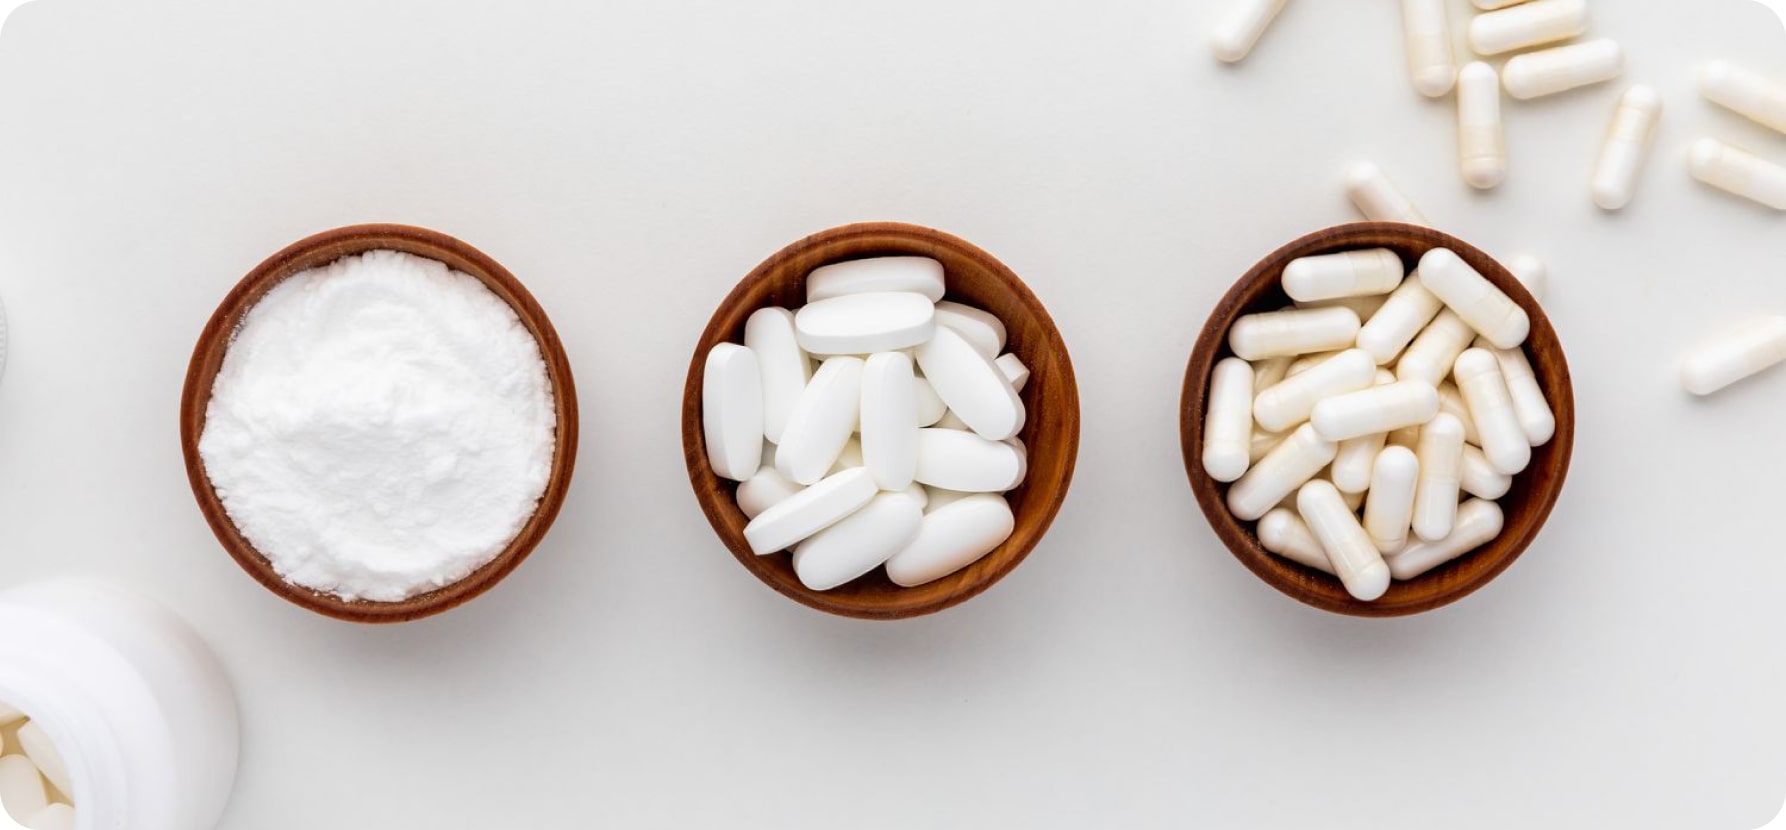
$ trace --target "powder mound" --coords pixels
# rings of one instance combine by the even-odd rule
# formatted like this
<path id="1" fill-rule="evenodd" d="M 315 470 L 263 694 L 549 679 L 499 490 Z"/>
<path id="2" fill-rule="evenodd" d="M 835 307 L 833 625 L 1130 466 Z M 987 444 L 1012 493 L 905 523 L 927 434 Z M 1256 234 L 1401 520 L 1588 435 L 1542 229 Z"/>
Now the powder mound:
<path id="1" fill-rule="evenodd" d="M 532 516 L 548 482 L 557 437 L 553 396 L 539 345 L 509 305 L 475 278 L 423 257 L 381 249 L 293 275 L 269 291 L 243 318 L 215 380 L 199 449 L 207 474 L 233 523 L 286 581 L 351 600 L 400 601 L 458 581 L 499 555 Z"/>

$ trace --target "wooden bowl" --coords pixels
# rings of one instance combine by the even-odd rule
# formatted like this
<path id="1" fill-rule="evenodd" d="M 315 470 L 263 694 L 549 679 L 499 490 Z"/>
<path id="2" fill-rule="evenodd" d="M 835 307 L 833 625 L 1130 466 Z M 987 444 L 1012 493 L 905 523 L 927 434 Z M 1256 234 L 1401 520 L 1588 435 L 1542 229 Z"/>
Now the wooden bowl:
<path id="1" fill-rule="evenodd" d="M 1243 276 L 1215 308 L 1195 344 L 1186 372 L 1181 403 L 1181 436 L 1184 461 L 1193 491 L 1216 534 L 1240 562 L 1273 587 L 1299 601 L 1335 613 L 1368 617 L 1390 617 L 1420 613 L 1452 603 L 1482 587 L 1509 567 L 1527 548 L 1547 519 L 1563 487 L 1571 456 L 1574 433 L 1574 404 L 1569 369 L 1555 331 L 1534 297 L 1499 263 L 1476 248 L 1443 232 L 1413 225 L 1371 222 L 1344 225 L 1310 234 L 1272 253 Z M 1531 317 L 1531 332 L 1524 348 L 1556 416 L 1557 430 L 1551 442 L 1534 450 L 1530 467 L 1515 478 L 1511 491 L 1498 502 L 1507 516 L 1502 534 L 1486 545 L 1408 582 L 1394 582 L 1386 594 L 1375 603 L 1354 600 L 1336 578 L 1270 554 L 1258 541 L 1253 523 L 1243 523 L 1231 514 L 1225 503 L 1227 486 L 1207 475 L 1202 466 L 1203 420 L 1213 364 L 1230 355 L 1226 338 L 1233 323 L 1241 315 L 1278 309 L 1290 303 L 1279 282 L 1285 265 L 1298 257 L 1377 247 L 1397 251 L 1411 270 L 1426 250 L 1448 247 L 1517 302 Z"/>
<path id="2" fill-rule="evenodd" d="M 695 348 L 684 390 L 682 424 L 686 465 L 697 500 L 717 534 L 745 568 L 776 591 L 807 606 L 838 615 L 875 620 L 899 619 L 934 613 L 977 596 L 1014 569 L 1040 541 L 1066 497 L 1078 449 L 1079 409 L 1076 383 L 1067 350 L 1048 312 L 1019 278 L 992 256 L 957 237 L 932 229 L 897 223 L 863 223 L 827 230 L 789 245 L 758 266 L 722 301 Z M 717 477 L 709 464 L 702 423 L 701 390 L 706 355 L 721 342 L 740 342 L 746 318 L 760 307 L 796 308 L 805 303 L 804 280 L 813 269 L 834 262 L 889 255 L 916 255 L 934 258 L 945 266 L 948 298 L 981 308 L 1001 318 L 1010 333 L 1007 350 L 1016 354 L 1033 372 L 1022 395 L 1029 416 L 1020 436 L 1029 450 L 1027 481 L 1007 494 L 1015 515 L 1015 532 L 1005 543 L 972 565 L 940 580 L 912 588 L 897 587 L 880 569 L 839 588 L 822 592 L 807 589 L 795 576 L 789 553 L 756 556 L 742 536 L 747 520 L 736 504 L 734 483 Z"/>
<path id="3" fill-rule="evenodd" d="M 273 255 L 243 278 L 225 298 L 202 331 L 189 366 L 181 402 L 181 442 L 190 485 L 204 515 L 218 540 L 244 570 L 270 591 L 302 607 L 330 617 L 361 623 L 388 623 L 409 621 L 450 610 L 487 591 L 517 567 L 544 537 L 562 506 L 576 457 L 578 418 L 574 381 L 564 350 L 547 316 L 529 292 L 502 266 L 465 242 L 434 231 L 394 224 L 372 224 L 328 230 L 300 241 Z M 290 275 L 327 264 L 344 257 L 379 249 L 400 251 L 439 261 L 476 278 L 509 304 L 539 344 L 554 393 L 557 420 L 556 445 L 549 481 L 535 513 L 512 542 L 495 559 L 451 585 L 398 602 L 350 601 L 285 581 L 235 527 L 214 490 L 199 455 L 198 442 L 204 430 L 213 383 L 242 318 L 266 292 Z"/>

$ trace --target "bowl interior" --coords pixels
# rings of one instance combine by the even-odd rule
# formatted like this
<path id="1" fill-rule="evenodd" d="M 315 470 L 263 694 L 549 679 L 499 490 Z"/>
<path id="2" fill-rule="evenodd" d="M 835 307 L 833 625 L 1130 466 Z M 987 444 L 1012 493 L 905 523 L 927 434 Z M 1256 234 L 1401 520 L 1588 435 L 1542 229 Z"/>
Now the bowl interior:
<path id="1" fill-rule="evenodd" d="M 1196 342 L 1187 370 L 1181 404 L 1181 440 L 1186 467 L 1196 499 L 1218 536 L 1234 555 L 1260 578 L 1291 597 L 1324 610 L 1356 616 L 1383 617 L 1414 614 L 1449 604 L 1475 591 L 1504 571 L 1530 544 L 1550 514 L 1563 486 L 1572 451 L 1574 412 L 1570 371 L 1554 329 L 1533 296 L 1500 264 L 1476 248 L 1443 232 L 1413 225 L 1368 222 L 1340 226 L 1303 237 L 1269 255 L 1239 280 L 1215 308 Z M 1511 491 L 1498 502 L 1507 516 L 1505 528 L 1495 541 L 1408 582 L 1394 582 L 1386 595 L 1371 604 L 1353 599 L 1336 578 L 1270 554 L 1258 541 L 1254 523 L 1240 522 L 1224 504 L 1228 485 L 1214 481 L 1202 468 L 1203 422 L 1211 370 L 1216 362 L 1231 355 L 1226 336 L 1234 321 L 1242 315 L 1279 309 L 1291 302 L 1281 287 L 1282 269 L 1298 257 L 1377 247 L 1395 250 L 1411 271 L 1423 254 L 1435 247 L 1450 248 L 1524 308 L 1532 320 L 1531 332 L 1524 349 L 1556 415 L 1557 429 L 1552 441 L 1534 450 L 1530 467 L 1515 478 Z"/>
<path id="2" fill-rule="evenodd" d="M 304 239 L 275 254 L 244 277 L 226 297 L 203 330 L 188 369 L 181 405 L 181 443 L 191 486 L 204 515 L 220 542 L 246 571 L 268 589 L 294 603 L 324 615 L 355 622 L 401 622 L 447 611 L 486 591 L 513 570 L 543 538 L 562 505 L 575 460 L 578 430 L 575 387 L 564 350 L 547 316 L 529 292 L 503 267 L 467 243 L 437 232 L 407 226 L 382 224 L 339 228 Z M 379 249 L 400 251 L 440 261 L 478 279 L 510 305 L 539 344 L 554 393 L 557 421 L 556 446 L 548 485 L 532 518 L 501 554 L 457 583 L 398 602 L 349 601 L 284 581 L 234 526 L 211 484 L 198 451 L 214 381 L 243 316 L 274 286 L 292 275 L 345 257 Z"/>
<path id="3" fill-rule="evenodd" d="M 1079 411 L 1076 384 L 1066 348 L 1046 310 L 1022 282 L 996 259 L 965 241 L 936 230 L 896 223 L 866 223 L 828 230 L 792 244 L 757 267 L 724 299 L 702 336 L 691 361 L 683 402 L 684 453 L 692 486 L 708 521 L 742 565 L 775 590 L 808 606 L 839 615 L 871 619 L 896 619 L 936 612 L 975 596 L 1015 568 L 1044 535 L 1066 494 L 1077 456 Z M 1026 484 L 1007 494 L 1016 516 L 1016 531 L 1003 545 L 967 568 L 923 586 L 903 588 L 891 583 L 880 569 L 830 592 L 811 591 L 798 581 L 786 552 L 762 556 L 752 553 L 741 534 L 747 520 L 735 503 L 735 484 L 717 477 L 709 464 L 701 421 L 701 383 L 707 351 L 720 342 L 740 342 L 746 318 L 759 308 L 774 306 L 796 308 L 803 304 L 805 279 L 813 269 L 829 263 L 887 255 L 919 255 L 938 259 L 946 269 L 947 298 L 982 308 L 1000 317 L 1009 331 L 1007 351 L 1015 353 L 1033 372 L 1022 395 L 1029 416 L 1020 436 L 1030 451 Z"/>

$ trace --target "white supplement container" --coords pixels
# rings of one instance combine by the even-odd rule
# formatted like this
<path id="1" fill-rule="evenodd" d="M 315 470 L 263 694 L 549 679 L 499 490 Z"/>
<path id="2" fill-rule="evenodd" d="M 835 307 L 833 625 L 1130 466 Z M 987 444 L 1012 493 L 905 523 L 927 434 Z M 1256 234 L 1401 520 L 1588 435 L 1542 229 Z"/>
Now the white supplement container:
<path id="1" fill-rule="evenodd" d="M 161 605 L 129 591 L 92 580 L 66 580 L 33 584 L 0 592 L 0 700 L 23 712 L 44 730 L 65 762 L 77 811 L 76 830 L 204 830 L 215 826 L 228 800 L 234 781 L 238 756 L 238 721 L 234 692 L 213 654 L 190 627 Z"/>

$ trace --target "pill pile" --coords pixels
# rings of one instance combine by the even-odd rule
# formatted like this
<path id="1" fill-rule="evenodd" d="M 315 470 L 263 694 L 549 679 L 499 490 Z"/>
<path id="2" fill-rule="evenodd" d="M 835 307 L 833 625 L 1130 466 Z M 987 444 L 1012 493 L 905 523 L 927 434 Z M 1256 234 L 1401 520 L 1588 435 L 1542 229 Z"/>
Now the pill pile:
<path id="1" fill-rule="evenodd" d="M 69 797 L 72 787 L 61 755 L 39 727 L 18 710 L 0 702 L 0 803 L 8 816 L 28 830 L 74 830 L 76 814 Z"/>
<path id="2" fill-rule="evenodd" d="M 1003 494 L 1022 484 L 1027 473 L 1027 448 L 1018 436 L 1027 416 L 1021 396 L 1030 372 L 1015 354 L 1004 353 L 1007 329 L 996 315 L 945 299 L 945 268 L 933 258 L 889 256 L 819 266 L 805 280 L 806 303 L 797 309 L 763 308 L 750 314 L 740 343 L 721 343 L 708 351 L 702 385 L 703 432 L 709 461 L 717 476 L 737 482 L 736 501 L 748 521 L 743 534 L 751 550 L 761 556 L 791 549 L 796 576 L 810 590 L 831 590 L 882 567 L 895 584 L 910 588 L 945 577 L 984 557 L 1012 535 L 1015 517 Z"/>
<path id="3" fill-rule="evenodd" d="M 1295 305 L 1281 310 L 1242 316 L 1227 333 L 1232 355 L 1213 368 L 1204 423 L 1203 469 L 1218 482 L 1230 483 L 1226 506 L 1241 521 L 1255 522 L 1262 547 L 1286 559 L 1337 576 L 1352 596 L 1364 602 L 1381 598 L 1393 579 L 1409 581 L 1498 537 L 1504 522 L 1499 500 L 1530 463 L 1533 448 L 1550 442 L 1557 422 L 1523 349 L 1531 321 L 1519 305 L 1450 249 L 1434 248 L 1407 274 L 1399 256 L 1386 249 L 1348 251 L 1293 260 L 1283 270 L 1282 286 Z"/>

